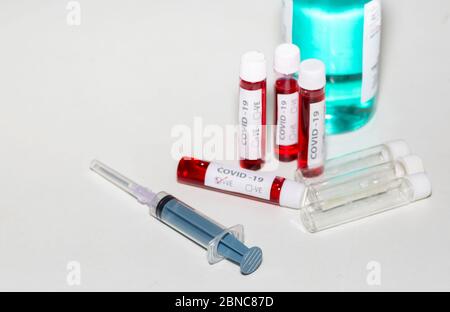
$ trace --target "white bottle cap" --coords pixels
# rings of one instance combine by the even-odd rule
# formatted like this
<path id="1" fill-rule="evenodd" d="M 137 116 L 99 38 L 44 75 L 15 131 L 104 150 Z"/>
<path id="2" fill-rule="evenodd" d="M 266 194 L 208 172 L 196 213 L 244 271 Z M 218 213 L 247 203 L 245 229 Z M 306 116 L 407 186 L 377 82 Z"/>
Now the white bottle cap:
<path id="1" fill-rule="evenodd" d="M 415 201 L 426 198 L 430 196 L 432 192 L 432 188 L 431 183 L 429 179 L 425 173 L 418 173 L 406 177 L 406 178 L 409 182 L 414 193 L 413 201 L 414 200 Z"/>
<path id="2" fill-rule="evenodd" d="M 404 166 L 407 175 L 412 175 L 418 173 L 422 173 L 425 171 L 423 163 L 421 159 L 421 158 L 416 155 L 407 155 L 409 156 L 402 157 L 397 160 Z"/>
<path id="3" fill-rule="evenodd" d="M 300 50 L 297 45 L 286 43 L 278 46 L 275 51 L 274 68 L 275 71 L 282 74 L 289 75 L 298 72 L 300 65 Z"/>
<path id="4" fill-rule="evenodd" d="M 245 81 L 249 82 L 254 83 L 262 81 L 266 79 L 267 72 L 266 67 L 266 61 L 263 53 L 255 51 L 251 51 L 244 54 L 241 59 L 240 72 L 240 78 Z"/>
<path id="5" fill-rule="evenodd" d="M 302 205 L 303 200 L 305 191 L 305 185 L 291 180 L 285 180 L 282 186 L 280 194 L 280 206 L 296 209 L 300 209 Z"/>
<path id="6" fill-rule="evenodd" d="M 385 143 L 390 153 L 393 160 L 397 159 L 397 158 L 406 156 L 410 154 L 410 149 L 407 143 L 403 140 L 394 140 L 396 141 L 392 141 Z"/>
<path id="7" fill-rule="evenodd" d="M 319 60 L 315 59 L 309 59 L 304 61 L 300 63 L 299 78 L 298 82 L 301 88 L 312 91 L 313 90 L 317 90 L 321 89 L 325 86 L 326 82 L 326 77 L 325 66 L 323 62 Z"/>

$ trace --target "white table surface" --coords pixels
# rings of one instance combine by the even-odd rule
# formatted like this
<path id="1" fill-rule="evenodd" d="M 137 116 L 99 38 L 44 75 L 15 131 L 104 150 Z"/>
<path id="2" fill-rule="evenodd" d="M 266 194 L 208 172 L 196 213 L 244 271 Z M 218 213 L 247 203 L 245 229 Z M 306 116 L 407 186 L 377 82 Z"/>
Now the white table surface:
<path id="1" fill-rule="evenodd" d="M 336 155 L 398 138 L 407 140 L 414 152 L 422 157 L 433 183 L 432 198 L 399 209 L 316 234 L 308 234 L 302 229 L 297 212 L 253 201 L 178 184 L 175 178 L 177 160 L 171 156 L 172 130 L 177 125 L 193 126 L 195 117 L 200 117 L 205 125 L 235 124 L 239 57 L 246 50 L 259 49 L 272 61 L 274 47 L 281 42 L 280 23 L 280 1 L 247 0 L 207 1 L 158 0 L 108 1 L 81 1 L 81 25 L 67 26 L 67 1 L 31 1 L 3 0 L 0 5 L 0 195 L 0 290 L 212 290 L 300 291 L 305 290 L 450 290 L 450 172 L 449 168 L 450 92 L 450 2 L 446 0 L 421 1 L 411 0 L 384 1 L 384 18 L 381 89 L 377 114 L 367 126 L 355 133 L 328 138 L 329 156 Z M 264 263 L 252 276 L 240 276 L 238 267 L 225 261 L 210 267 L 203 250 L 149 216 L 146 208 L 90 171 L 89 162 L 96 157 L 144 185 L 170 192 L 225 225 L 245 224 L 248 245 L 259 245 L 264 250 Z M 380 264 L 381 285 L 367 285 L 367 266 L 372 260 Z M 80 264 L 82 284 L 69 286 L 67 265 L 72 260 Z M 296 163 L 282 164 L 279 175 L 292 176 Z"/>

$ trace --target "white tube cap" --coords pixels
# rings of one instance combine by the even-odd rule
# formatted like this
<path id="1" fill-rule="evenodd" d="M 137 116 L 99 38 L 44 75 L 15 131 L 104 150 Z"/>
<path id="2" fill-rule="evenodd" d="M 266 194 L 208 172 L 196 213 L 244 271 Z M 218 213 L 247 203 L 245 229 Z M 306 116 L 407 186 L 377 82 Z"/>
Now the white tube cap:
<path id="1" fill-rule="evenodd" d="M 263 53 L 256 51 L 251 51 L 244 54 L 241 59 L 240 72 L 240 78 L 245 81 L 254 83 L 262 81 L 266 79 L 267 74 L 266 65 L 266 61 Z"/>
<path id="2" fill-rule="evenodd" d="M 300 209 L 302 205 L 303 200 L 305 191 L 305 185 L 291 180 L 285 180 L 282 186 L 280 194 L 280 206 L 296 209 Z"/>
<path id="3" fill-rule="evenodd" d="M 419 156 L 415 155 L 407 155 L 409 156 L 402 157 L 397 160 L 404 166 L 407 175 L 412 175 L 418 173 L 422 173 L 425 171 L 424 167 L 423 162 Z"/>
<path id="4" fill-rule="evenodd" d="M 275 71 L 282 74 L 289 75 L 298 72 L 300 65 L 300 50 L 297 45 L 286 43 L 278 46 L 275 51 L 274 68 Z"/>
<path id="5" fill-rule="evenodd" d="M 326 82 L 326 78 L 325 65 L 322 61 L 315 59 L 309 59 L 304 61 L 300 63 L 299 78 L 298 82 L 301 88 L 312 91 L 321 89 L 325 86 Z"/>
<path id="6" fill-rule="evenodd" d="M 415 201 L 426 198 L 430 196 L 432 192 L 432 188 L 431 183 L 428 177 L 425 173 L 418 173 L 406 177 L 406 178 L 409 182 L 414 193 L 414 196 L 413 201 Z"/>
<path id="7" fill-rule="evenodd" d="M 397 158 L 406 156 L 410 154 L 411 152 L 409 147 L 407 143 L 403 140 L 394 140 L 396 141 L 392 141 L 385 143 L 390 153 L 393 160 L 397 159 Z"/>

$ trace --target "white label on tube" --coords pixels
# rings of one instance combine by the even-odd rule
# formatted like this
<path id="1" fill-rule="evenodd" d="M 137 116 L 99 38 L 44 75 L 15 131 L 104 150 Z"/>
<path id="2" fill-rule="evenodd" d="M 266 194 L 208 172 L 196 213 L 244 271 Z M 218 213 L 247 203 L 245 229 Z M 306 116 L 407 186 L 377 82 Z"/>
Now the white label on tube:
<path id="1" fill-rule="evenodd" d="M 289 94 L 277 94 L 277 122 L 276 143 L 277 145 L 286 146 L 297 144 L 298 140 L 298 112 L 299 92 Z"/>
<path id="2" fill-rule="evenodd" d="M 321 167 L 324 162 L 324 149 L 325 127 L 325 99 L 324 101 L 310 104 L 309 134 L 308 149 L 308 168 L 314 168 Z"/>
<path id="3" fill-rule="evenodd" d="M 372 99 L 376 94 L 378 87 L 379 56 L 380 52 L 381 26 L 381 4 L 379 0 L 374 0 L 364 5 L 364 23 L 363 46 L 363 70 L 362 79 L 361 102 L 364 103 Z"/>
<path id="4" fill-rule="evenodd" d="M 263 129 L 262 124 L 262 89 L 256 90 L 247 90 L 240 87 L 239 112 L 239 154 L 241 159 L 256 160 L 262 158 L 262 133 Z"/>
<path id="5" fill-rule="evenodd" d="M 212 162 L 208 166 L 205 177 L 205 186 L 207 186 L 225 191 L 242 194 L 266 200 L 270 200 L 270 193 L 273 182 L 275 178 L 274 174 L 262 173 L 257 173 L 253 171 L 232 167 Z"/>

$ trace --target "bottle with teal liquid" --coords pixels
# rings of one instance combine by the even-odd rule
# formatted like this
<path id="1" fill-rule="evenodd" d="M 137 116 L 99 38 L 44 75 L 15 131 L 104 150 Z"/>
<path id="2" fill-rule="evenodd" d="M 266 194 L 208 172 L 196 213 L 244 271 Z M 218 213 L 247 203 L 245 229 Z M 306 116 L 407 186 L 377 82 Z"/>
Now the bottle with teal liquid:
<path id="1" fill-rule="evenodd" d="M 381 5 L 380 0 L 283 0 L 283 24 L 286 42 L 291 42 L 299 46 L 301 50 L 302 59 L 316 58 L 325 62 L 327 75 L 326 96 L 326 126 L 328 134 L 337 134 L 351 131 L 361 128 L 371 119 L 375 111 L 378 88 L 378 79 L 381 29 Z"/>

